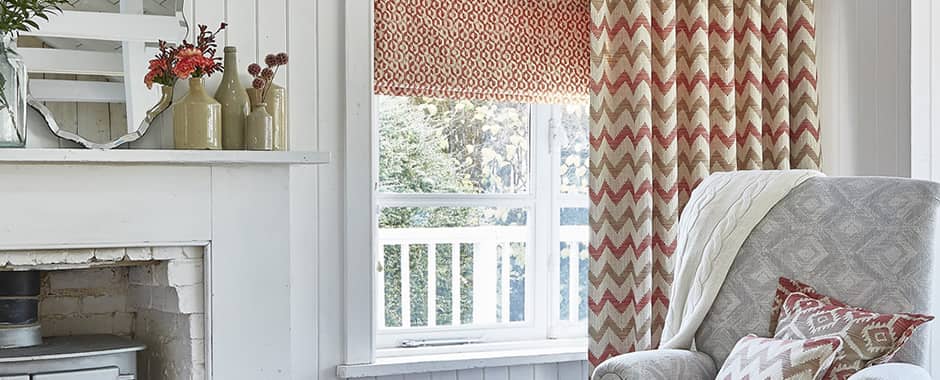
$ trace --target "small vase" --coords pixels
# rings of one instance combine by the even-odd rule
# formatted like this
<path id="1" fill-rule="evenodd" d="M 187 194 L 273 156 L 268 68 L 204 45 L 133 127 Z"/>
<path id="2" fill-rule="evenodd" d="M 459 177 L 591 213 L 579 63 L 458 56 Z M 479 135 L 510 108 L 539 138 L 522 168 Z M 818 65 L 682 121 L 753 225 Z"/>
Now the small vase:
<path id="1" fill-rule="evenodd" d="M 274 137 L 273 146 L 273 150 L 278 151 L 288 151 L 287 101 L 287 92 L 285 88 L 272 83 L 265 97 L 264 101 L 267 105 L 267 111 L 273 118 L 273 130 Z"/>
<path id="2" fill-rule="evenodd" d="M 205 88 L 205 78 L 191 78 L 189 82 L 189 92 L 174 105 L 173 115 L 174 137 L 174 144 L 177 149 L 204 150 L 217 150 L 222 148 L 221 139 L 221 104 L 207 94 Z"/>
<path id="3" fill-rule="evenodd" d="M 27 78 L 25 66 L 13 48 L 15 44 L 12 35 L 5 35 L 0 40 L 0 147 L 25 147 L 26 141 L 27 95 Z"/>
<path id="4" fill-rule="evenodd" d="M 224 66 L 225 70 L 220 84 L 215 94 L 215 98 L 222 106 L 222 149 L 235 150 L 245 149 L 246 118 L 249 113 L 249 99 L 246 91 L 239 79 L 236 55 L 237 49 L 232 46 L 226 46 L 224 50 Z"/>
<path id="5" fill-rule="evenodd" d="M 280 151 L 287 151 L 289 148 L 289 132 L 287 122 L 287 93 L 285 88 L 272 83 L 263 101 L 260 96 L 260 90 L 252 88 L 247 89 L 248 96 L 252 107 L 263 102 L 267 104 L 266 108 L 268 112 L 273 118 L 274 125 L 273 128 L 274 132 L 273 150 Z"/>
<path id="6" fill-rule="evenodd" d="M 273 118 L 266 110 L 267 105 L 263 102 L 254 106 L 253 111 L 247 116 L 246 139 L 246 146 L 248 150 L 269 151 L 273 149 Z"/>

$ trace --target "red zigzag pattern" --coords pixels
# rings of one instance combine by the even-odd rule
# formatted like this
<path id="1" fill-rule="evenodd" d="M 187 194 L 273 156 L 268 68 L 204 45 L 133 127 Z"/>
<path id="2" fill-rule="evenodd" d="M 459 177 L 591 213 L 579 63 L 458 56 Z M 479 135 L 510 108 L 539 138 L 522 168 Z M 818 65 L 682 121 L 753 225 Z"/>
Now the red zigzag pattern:
<path id="1" fill-rule="evenodd" d="M 590 346 L 589 359 L 594 366 L 614 355 L 657 347 L 669 301 L 678 217 L 693 188 L 710 172 L 752 169 L 818 168 L 820 160 L 816 86 L 814 8 L 813 0 L 591 0 L 591 193 Z"/>

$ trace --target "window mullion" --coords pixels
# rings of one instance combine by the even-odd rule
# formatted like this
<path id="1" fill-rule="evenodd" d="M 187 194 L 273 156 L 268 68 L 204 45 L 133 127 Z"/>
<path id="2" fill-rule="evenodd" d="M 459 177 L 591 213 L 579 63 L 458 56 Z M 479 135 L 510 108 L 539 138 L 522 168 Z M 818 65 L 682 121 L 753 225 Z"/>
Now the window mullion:
<path id="1" fill-rule="evenodd" d="M 554 161 L 553 156 L 558 153 L 554 144 L 552 123 L 554 122 L 552 111 L 553 106 L 541 104 L 534 106 L 536 116 L 532 127 L 534 140 L 532 146 L 534 169 L 533 177 L 537 185 L 534 187 L 536 199 L 534 213 L 535 237 L 533 241 L 538 257 L 535 257 L 535 294 L 533 305 L 539 318 L 536 322 L 538 327 L 548 336 L 550 332 L 553 318 L 552 305 L 557 303 L 554 294 L 554 283 L 557 276 L 557 271 L 552 264 L 557 253 L 554 235 L 554 227 L 556 220 L 553 210 L 553 194 L 554 190 L 552 171 Z"/>

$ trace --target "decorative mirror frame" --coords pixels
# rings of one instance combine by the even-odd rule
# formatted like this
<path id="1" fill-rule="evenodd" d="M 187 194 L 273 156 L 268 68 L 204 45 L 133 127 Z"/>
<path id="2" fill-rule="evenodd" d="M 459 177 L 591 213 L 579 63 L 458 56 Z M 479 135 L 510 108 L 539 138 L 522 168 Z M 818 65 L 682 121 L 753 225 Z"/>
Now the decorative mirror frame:
<path id="1" fill-rule="evenodd" d="M 81 145 L 90 149 L 108 150 L 138 140 L 146 133 L 157 116 L 170 107 L 173 100 L 173 87 L 161 86 L 162 92 L 157 105 L 142 104 L 150 95 L 141 91 L 148 91 L 142 83 L 149 51 L 145 45 L 160 40 L 176 41 L 189 33 L 189 25 L 183 10 L 185 0 L 177 0 L 174 16 L 143 15 L 143 0 L 120 0 L 121 13 L 113 13 L 78 11 L 66 11 L 42 23 L 38 31 L 23 34 L 42 37 L 102 39 L 122 42 L 122 63 L 128 126 L 134 125 L 136 120 L 140 120 L 136 130 L 107 142 L 93 142 L 75 132 L 62 129 L 50 109 L 30 92 L 28 96 L 28 105 L 39 113 L 55 136 Z M 39 63 L 48 58 L 42 50 L 57 50 L 53 49 L 20 49 L 29 72 L 32 61 Z M 68 68 L 58 67 L 54 70 L 59 73 L 88 74 L 88 64 L 75 68 L 73 73 Z M 125 32 L 127 25 L 137 25 L 142 27 Z M 149 25 L 155 29 L 149 31 L 142 25 Z M 36 72 L 46 72 L 44 68 Z M 118 30 L 123 31 L 115 36 Z M 81 98 L 74 101 L 81 102 Z"/>

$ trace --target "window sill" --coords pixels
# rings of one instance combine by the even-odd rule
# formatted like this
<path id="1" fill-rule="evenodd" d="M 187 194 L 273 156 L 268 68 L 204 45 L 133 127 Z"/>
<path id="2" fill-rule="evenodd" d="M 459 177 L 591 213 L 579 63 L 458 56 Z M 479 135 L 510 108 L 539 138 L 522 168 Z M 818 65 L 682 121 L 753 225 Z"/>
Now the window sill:
<path id="1" fill-rule="evenodd" d="M 498 343 L 467 345 L 468 351 L 448 353 L 404 355 L 409 349 L 394 349 L 383 352 L 386 356 L 378 358 L 374 363 L 366 364 L 337 366 L 337 376 L 341 378 L 352 378 L 371 377 L 442 371 L 451 371 L 476 368 L 554 363 L 587 360 L 587 339 L 566 339 L 564 340 L 547 340 L 520 342 L 512 343 L 517 348 L 510 348 L 505 344 Z"/>

